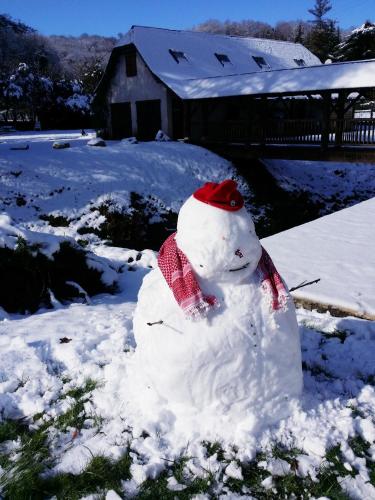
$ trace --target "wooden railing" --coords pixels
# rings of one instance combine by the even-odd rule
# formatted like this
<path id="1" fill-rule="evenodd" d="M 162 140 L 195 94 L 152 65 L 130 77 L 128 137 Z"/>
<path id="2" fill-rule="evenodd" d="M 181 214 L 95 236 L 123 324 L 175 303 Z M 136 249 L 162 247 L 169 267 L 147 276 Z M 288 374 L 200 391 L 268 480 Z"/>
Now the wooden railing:
<path id="1" fill-rule="evenodd" d="M 371 119 L 359 119 L 343 120 L 342 127 L 342 144 L 375 144 L 375 118 Z M 336 126 L 340 126 L 338 123 Z"/>
<path id="2" fill-rule="evenodd" d="M 258 123 L 241 121 L 229 121 L 222 123 L 208 123 L 206 139 L 229 143 L 274 144 L 320 144 L 341 146 L 342 145 L 375 145 L 375 119 L 360 119 L 329 120 L 325 125 L 321 120 L 307 119 L 292 119 L 266 120 Z"/>

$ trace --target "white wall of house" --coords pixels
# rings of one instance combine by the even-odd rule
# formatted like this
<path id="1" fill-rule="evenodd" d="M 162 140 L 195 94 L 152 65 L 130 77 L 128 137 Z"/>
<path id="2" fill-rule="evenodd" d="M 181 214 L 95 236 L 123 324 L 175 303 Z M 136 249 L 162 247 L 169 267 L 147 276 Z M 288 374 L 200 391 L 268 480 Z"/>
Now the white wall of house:
<path id="1" fill-rule="evenodd" d="M 158 82 L 143 61 L 137 52 L 136 58 L 137 70 L 137 75 L 129 78 L 126 74 L 125 55 L 121 55 L 118 57 L 114 76 L 111 79 L 108 91 L 109 104 L 115 103 L 128 102 L 132 103 L 131 104 L 132 131 L 135 136 L 137 133 L 137 120 L 136 101 L 161 99 L 161 126 L 163 131 L 171 136 L 172 132 L 172 125 L 169 119 L 170 113 L 168 110 L 168 103 L 169 101 L 167 88 L 163 84 Z"/>

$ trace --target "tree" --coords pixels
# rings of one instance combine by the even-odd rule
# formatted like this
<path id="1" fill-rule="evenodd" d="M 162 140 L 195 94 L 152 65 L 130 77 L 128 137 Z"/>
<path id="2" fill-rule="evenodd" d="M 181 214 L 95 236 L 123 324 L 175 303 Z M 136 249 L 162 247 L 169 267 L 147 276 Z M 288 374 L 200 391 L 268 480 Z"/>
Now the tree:
<path id="1" fill-rule="evenodd" d="M 331 10 L 332 6 L 330 0 L 316 0 L 313 8 L 308 10 L 315 18 L 311 21 L 313 27 L 308 37 L 306 37 L 305 44 L 323 63 L 327 58 L 332 57 L 332 54 L 336 46 L 339 42 L 339 32 L 336 27 L 336 21 L 323 17 Z"/>
<path id="2" fill-rule="evenodd" d="M 334 52 L 334 59 L 338 61 L 348 61 L 370 59 L 375 58 L 375 25 L 369 21 L 366 21 L 363 25 L 351 32 L 342 43 L 338 44 Z"/>
<path id="3" fill-rule="evenodd" d="M 77 71 L 77 75 L 79 79 L 82 83 L 84 93 L 88 94 L 93 95 L 98 84 L 104 73 L 102 62 L 98 58 L 94 58 L 91 60 L 87 60 L 83 62 Z"/>
<path id="4" fill-rule="evenodd" d="M 330 0 L 316 0 L 316 2 L 313 8 L 312 9 L 308 9 L 308 12 L 314 16 L 315 18 L 312 22 L 320 27 L 323 27 L 325 22 L 326 22 L 323 18 L 332 8 L 332 6 Z"/>
<path id="5" fill-rule="evenodd" d="M 38 114 L 47 106 L 50 104 L 52 87 L 52 83 L 50 79 L 46 77 L 33 74 L 28 65 L 24 63 L 20 63 L 17 68 L 3 83 L 2 93 L 4 97 L 4 106 L 7 113 L 11 110 L 15 121 L 21 116 L 33 122 Z"/>
<path id="6" fill-rule="evenodd" d="M 14 21 L 8 16 L 4 15 L 0 15 L 0 65 L 1 71 L 8 74 L 17 70 L 18 66 L 21 62 L 25 63 L 34 73 L 46 75 L 57 74 L 60 70 L 59 58 L 56 52 L 50 44 L 47 38 L 40 35 L 33 29 L 19 22 Z"/>

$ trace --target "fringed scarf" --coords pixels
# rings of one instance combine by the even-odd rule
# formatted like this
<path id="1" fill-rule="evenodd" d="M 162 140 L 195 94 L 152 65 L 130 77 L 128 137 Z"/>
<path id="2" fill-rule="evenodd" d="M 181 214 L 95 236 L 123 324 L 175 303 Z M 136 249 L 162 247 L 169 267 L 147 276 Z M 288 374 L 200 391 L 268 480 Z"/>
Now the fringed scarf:
<path id="1" fill-rule="evenodd" d="M 206 315 L 209 310 L 219 306 L 219 302 L 215 296 L 208 295 L 204 295 L 194 274 L 191 264 L 185 255 L 177 246 L 175 239 L 176 233 L 174 233 L 165 241 L 160 250 L 158 260 L 159 267 L 178 304 L 181 308 L 186 316 L 192 319 L 197 319 Z M 258 264 L 256 271 L 260 279 L 261 285 L 264 292 L 269 299 L 271 311 L 275 311 L 285 306 L 288 294 L 283 282 L 272 261 L 266 250 L 262 246 L 262 255 Z"/>

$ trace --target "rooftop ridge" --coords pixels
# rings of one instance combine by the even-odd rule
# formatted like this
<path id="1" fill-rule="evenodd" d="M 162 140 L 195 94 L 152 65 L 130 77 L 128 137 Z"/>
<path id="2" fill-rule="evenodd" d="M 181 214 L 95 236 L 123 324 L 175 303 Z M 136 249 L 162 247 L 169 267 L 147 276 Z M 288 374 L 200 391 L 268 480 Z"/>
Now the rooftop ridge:
<path id="1" fill-rule="evenodd" d="M 232 35 L 193 30 L 182 30 L 169 28 L 165 28 L 152 26 L 136 25 L 132 25 L 130 29 L 131 30 L 138 28 L 147 29 L 151 29 L 164 31 L 168 31 L 176 33 L 189 33 L 202 36 L 207 36 L 228 38 L 232 39 L 247 40 L 260 40 L 274 43 L 292 45 L 305 47 L 301 44 L 296 42 L 267 38 L 254 37 L 243 35 Z"/>

